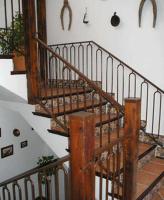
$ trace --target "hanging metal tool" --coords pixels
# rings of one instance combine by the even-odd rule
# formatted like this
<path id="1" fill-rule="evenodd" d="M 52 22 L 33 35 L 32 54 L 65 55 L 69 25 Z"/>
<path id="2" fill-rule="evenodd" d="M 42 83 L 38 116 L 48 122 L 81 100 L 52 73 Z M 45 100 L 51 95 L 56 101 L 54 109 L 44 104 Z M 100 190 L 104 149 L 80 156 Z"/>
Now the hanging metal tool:
<path id="1" fill-rule="evenodd" d="M 153 9 L 153 27 L 157 26 L 156 25 L 157 13 L 157 7 L 156 0 L 148 0 L 151 1 Z M 141 2 L 139 8 L 139 27 L 141 27 L 141 20 L 143 7 L 146 1 L 147 0 L 141 0 Z"/>
<path id="2" fill-rule="evenodd" d="M 72 23 L 72 10 L 69 4 L 68 0 L 64 0 L 64 2 L 63 7 L 62 7 L 60 16 L 62 28 L 64 31 L 64 13 L 65 9 L 68 9 L 69 13 L 69 23 L 68 30 L 70 30 Z"/>
<path id="3" fill-rule="evenodd" d="M 89 22 L 88 15 L 87 6 L 86 9 L 83 19 L 83 23 L 85 24 L 88 24 Z"/>

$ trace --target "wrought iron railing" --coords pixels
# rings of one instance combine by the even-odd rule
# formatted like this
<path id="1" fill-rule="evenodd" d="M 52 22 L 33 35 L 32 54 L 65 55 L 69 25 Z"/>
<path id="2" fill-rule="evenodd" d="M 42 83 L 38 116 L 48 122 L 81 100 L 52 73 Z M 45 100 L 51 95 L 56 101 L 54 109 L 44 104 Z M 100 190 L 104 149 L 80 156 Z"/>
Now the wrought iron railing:
<path id="1" fill-rule="evenodd" d="M 107 145 L 102 148 L 96 150 L 94 155 L 95 163 L 96 168 L 95 169 L 96 184 L 95 188 L 96 192 L 96 196 L 99 200 L 106 199 L 123 199 L 123 195 L 124 191 L 123 190 L 123 186 L 125 185 L 124 172 L 125 163 L 124 160 L 125 156 L 124 141 L 124 137 L 120 138 L 121 139 L 118 139 L 113 142 L 111 142 Z"/>
<path id="2" fill-rule="evenodd" d="M 162 90 L 146 78 L 105 49 L 96 43 L 92 41 L 86 41 L 84 42 L 65 43 L 61 44 L 51 45 L 50 46 L 53 50 L 72 64 L 77 67 L 78 70 L 89 78 L 90 80 L 99 82 L 102 90 L 115 96 L 115 100 L 121 105 L 124 105 L 124 98 L 131 97 L 140 97 L 142 101 L 142 106 L 141 119 L 145 122 L 146 128 L 146 133 L 153 134 L 159 136 L 164 133 L 164 115 L 162 111 L 164 110 L 164 91 Z M 62 69 L 62 66 L 59 68 Z"/>
<path id="3" fill-rule="evenodd" d="M 52 117 L 60 127 L 62 127 L 66 132 L 69 128 L 69 124 L 68 115 L 76 111 L 87 111 L 95 113 L 96 125 L 97 129 L 96 133 L 98 138 L 97 143 L 98 146 L 102 146 L 103 142 L 110 141 L 111 135 L 116 135 L 116 137 L 119 137 L 121 128 L 120 118 L 122 117 L 123 109 L 117 101 L 115 101 L 113 97 L 106 92 L 101 89 L 101 82 L 97 80 L 93 81 L 90 79 L 62 57 L 53 51 L 53 50 L 40 40 L 36 38 L 38 45 L 40 54 L 38 60 L 38 96 L 37 100 L 39 105 L 39 110 L 46 115 Z M 117 134 L 108 134 L 114 131 Z M 45 60 L 41 64 L 40 60 Z"/>
<path id="4" fill-rule="evenodd" d="M 64 200 L 62 199 L 68 200 L 69 198 L 69 175 L 67 170 L 66 169 L 65 163 L 69 160 L 69 156 L 66 156 L 54 162 L 43 167 L 38 167 L 30 170 L 17 176 L 5 181 L 1 183 L 0 184 L 0 199 L 3 200 L 26 200 L 30 199 L 34 200 L 39 199 L 44 199 L 51 200 L 55 199 Z"/>

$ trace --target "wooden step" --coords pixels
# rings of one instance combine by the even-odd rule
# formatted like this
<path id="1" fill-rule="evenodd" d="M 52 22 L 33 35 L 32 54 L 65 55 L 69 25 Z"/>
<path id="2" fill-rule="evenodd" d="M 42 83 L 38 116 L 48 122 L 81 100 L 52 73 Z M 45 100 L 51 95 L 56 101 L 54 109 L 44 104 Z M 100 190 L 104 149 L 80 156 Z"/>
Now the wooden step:
<path id="1" fill-rule="evenodd" d="M 19 75 L 26 74 L 26 70 L 21 70 L 17 71 L 12 71 L 10 72 L 12 76 L 13 75 Z"/>
<path id="2" fill-rule="evenodd" d="M 86 104 L 85 102 L 79 102 L 77 106 L 77 103 L 67 104 L 64 106 L 54 107 L 56 108 L 50 109 L 52 108 L 47 108 L 48 112 L 51 113 L 55 114 L 56 116 L 60 116 L 66 114 L 75 113 L 73 112 L 84 111 L 82 110 L 98 107 L 102 105 L 104 105 L 108 102 L 107 101 L 103 100 L 101 105 L 99 101 L 100 100 L 94 99 L 93 101 L 91 100 L 86 100 Z M 38 111 L 32 113 L 39 116 L 47 117 L 51 118 L 51 114 L 49 114 L 42 108 Z"/>
<path id="3" fill-rule="evenodd" d="M 148 196 L 150 196 L 151 198 L 152 194 L 154 187 L 156 187 L 156 191 L 158 187 L 160 187 L 160 182 L 163 178 L 164 180 L 164 160 L 156 158 L 154 158 L 142 168 L 143 169 L 138 170 L 137 177 L 137 200 L 141 200 L 145 198 L 150 199 Z M 158 185 L 159 183 L 159 186 Z"/>
<path id="4" fill-rule="evenodd" d="M 145 155 L 147 151 L 147 155 L 152 149 L 152 145 L 140 143 L 139 144 L 138 158 L 139 162 L 141 158 L 142 160 L 143 156 L 142 157 L 143 153 Z M 124 156 L 120 155 L 120 167 L 119 171 L 122 172 L 123 168 L 122 170 L 123 164 L 123 157 Z M 117 138 L 117 136 L 115 132 L 114 134 L 112 133 L 110 137 L 111 142 L 114 142 Z M 102 141 L 103 141 L 103 145 L 107 144 L 108 138 L 107 136 L 103 136 Z M 99 177 L 100 173 L 100 168 L 98 165 L 96 168 L 96 173 Z M 97 138 L 96 144 L 96 148 L 100 147 L 99 146 L 99 138 Z M 101 170 L 101 174 L 103 174 L 103 177 L 106 178 L 106 172 L 104 171 L 102 172 Z M 112 176 L 113 171 L 111 168 L 110 173 L 109 180 L 111 175 Z M 115 173 L 116 177 L 118 173 L 117 172 L 116 170 Z M 122 136 L 122 134 L 120 131 L 120 136 Z M 113 166 L 112 164 L 111 162 L 111 166 Z"/>
<path id="5" fill-rule="evenodd" d="M 0 59 L 12 59 L 13 57 L 13 55 L 5 54 L 7 55 L 1 54 L 0 55 Z"/>
<path id="6" fill-rule="evenodd" d="M 137 176 L 137 189 L 136 200 L 162 200 L 156 197 L 158 196 L 156 195 L 158 191 L 161 191 L 162 196 L 163 195 L 163 191 L 164 171 L 164 160 L 160 159 L 154 158 L 141 169 L 138 169 Z M 120 185 L 119 193 L 118 195 L 116 191 L 115 194 L 115 196 L 121 197 L 122 195 L 122 188 Z M 117 190 L 118 185 L 117 187 L 116 185 L 115 191 Z M 154 199 L 152 198 L 154 195 Z M 111 195 L 110 192 L 109 195 Z M 156 198 L 158 199 L 155 199 Z"/>
<path id="7" fill-rule="evenodd" d="M 102 125 L 110 123 L 109 122 L 110 119 L 110 122 L 120 119 L 122 116 L 122 115 L 121 113 L 118 117 L 115 113 L 110 114 L 110 118 L 109 119 L 109 114 L 105 113 L 103 113 L 101 117 L 100 114 L 95 114 L 95 126 L 98 127 Z M 62 135 L 67 137 L 70 136 L 66 133 L 65 132 L 62 128 L 58 127 L 52 127 L 52 128 L 48 130 L 51 133 Z M 68 129 L 69 127 L 69 121 L 68 123 Z"/>
<path id="8" fill-rule="evenodd" d="M 43 99 L 48 99 L 57 98 L 65 96 L 78 95 L 86 93 L 88 93 L 92 92 L 92 89 L 88 87 L 85 88 L 85 90 L 82 88 L 59 88 L 53 87 L 55 88 L 51 87 L 53 88 L 46 88 L 46 90 L 44 89 L 41 90 L 41 98 L 39 99 L 45 100 Z"/>

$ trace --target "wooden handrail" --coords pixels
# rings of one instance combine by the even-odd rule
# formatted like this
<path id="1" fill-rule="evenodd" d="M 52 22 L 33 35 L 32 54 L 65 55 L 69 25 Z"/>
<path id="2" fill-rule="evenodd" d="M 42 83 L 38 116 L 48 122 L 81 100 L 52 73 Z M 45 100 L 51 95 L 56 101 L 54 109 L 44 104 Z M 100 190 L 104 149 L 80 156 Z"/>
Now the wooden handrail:
<path id="1" fill-rule="evenodd" d="M 79 75 L 81 79 L 85 80 L 88 84 L 91 87 L 100 95 L 109 102 L 116 108 L 117 108 L 117 110 L 123 113 L 124 111 L 123 105 L 122 107 L 112 96 L 111 96 L 105 92 L 100 88 L 92 81 L 88 78 L 76 68 L 66 60 L 55 52 L 46 44 L 38 38 L 35 35 L 34 38 L 41 46 L 45 48 L 51 53 L 53 57 L 57 58 L 65 64 L 67 68 L 73 71 Z"/>
<path id="2" fill-rule="evenodd" d="M 7 180 L 1 183 L 0 182 L 0 187 L 2 187 L 11 183 L 19 180 L 32 175 L 36 173 L 38 173 L 42 171 L 46 170 L 50 168 L 53 168 L 62 164 L 65 162 L 67 162 L 69 159 L 69 155 L 66 156 L 61 158 L 56 161 L 53 162 L 45 166 L 41 167 L 37 167 L 27 171 L 21 174 Z"/>

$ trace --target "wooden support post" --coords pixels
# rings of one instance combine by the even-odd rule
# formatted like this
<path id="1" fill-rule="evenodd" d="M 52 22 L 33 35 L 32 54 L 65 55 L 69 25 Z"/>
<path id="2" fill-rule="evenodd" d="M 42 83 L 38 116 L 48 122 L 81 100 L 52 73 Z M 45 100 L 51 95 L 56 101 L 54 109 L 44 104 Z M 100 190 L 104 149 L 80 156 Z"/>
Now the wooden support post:
<path id="1" fill-rule="evenodd" d="M 44 0 L 37 0 L 37 16 L 38 32 L 38 38 L 43 41 L 43 42 L 47 44 L 47 31 L 46 14 L 46 1 Z M 45 78 L 45 68 L 47 64 L 46 61 L 47 63 L 47 56 L 45 52 L 44 47 L 43 49 L 40 45 L 39 47 L 40 59 L 40 64 L 42 67 L 40 68 L 41 78 L 43 81 Z"/>
<path id="2" fill-rule="evenodd" d="M 79 113 L 72 114 L 70 117 L 70 144 L 71 156 L 70 160 L 71 174 L 71 200 L 94 200 L 95 198 L 95 174 L 94 163 L 90 161 L 93 159 L 94 152 L 95 132 L 94 115 L 90 113 L 83 112 L 79 112 Z"/>
<path id="3" fill-rule="evenodd" d="M 40 39 L 47 44 L 47 32 L 46 17 L 46 4 L 45 0 L 37 0 L 37 17 L 38 31 L 38 35 L 39 39 Z"/>
<path id="4" fill-rule="evenodd" d="M 34 39 L 34 34 L 36 34 L 36 29 L 35 10 L 35 1 L 33 0 L 22 0 L 23 13 L 24 17 L 25 35 L 25 59 L 27 75 L 27 79 L 28 97 L 28 102 L 32 104 L 35 104 L 35 97 L 37 97 L 38 91 L 38 81 L 37 74 L 38 76 L 37 63 L 37 45 Z"/>
<path id="5" fill-rule="evenodd" d="M 124 189 L 123 187 L 124 194 L 124 198 L 122 199 L 128 200 L 132 200 L 136 199 L 136 180 L 137 171 L 138 151 L 138 147 L 139 131 L 140 127 L 141 109 L 141 102 L 139 98 L 130 98 L 125 100 L 125 138 L 126 136 L 125 145 L 125 159 L 124 178 Z"/>

